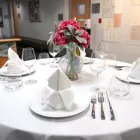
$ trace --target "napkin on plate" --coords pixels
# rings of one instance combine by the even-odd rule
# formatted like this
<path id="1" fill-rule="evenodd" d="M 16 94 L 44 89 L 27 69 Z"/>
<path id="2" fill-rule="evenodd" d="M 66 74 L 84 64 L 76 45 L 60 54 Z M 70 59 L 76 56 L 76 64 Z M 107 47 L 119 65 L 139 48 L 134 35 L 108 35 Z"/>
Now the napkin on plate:
<path id="1" fill-rule="evenodd" d="M 71 111 L 69 110 L 71 110 L 74 99 L 74 92 L 72 88 L 71 87 L 71 82 L 63 72 L 59 69 L 57 69 L 50 77 L 48 80 L 48 86 L 43 88 L 41 98 L 41 106 L 44 111 L 46 110 L 53 109 L 57 110 L 64 109 Z"/>
<path id="2" fill-rule="evenodd" d="M 16 53 L 10 48 L 8 50 L 8 59 L 9 59 L 3 66 L 4 68 L 7 64 L 8 65 L 7 70 L 9 72 L 15 73 L 19 73 L 25 71 L 25 68 L 22 62 L 22 61 Z"/>
<path id="3" fill-rule="evenodd" d="M 129 76 L 133 78 L 138 79 L 140 80 L 140 58 L 139 58 L 134 62 L 133 62 L 129 75 Z"/>
<path id="4" fill-rule="evenodd" d="M 84 57 L 86 56 L 85 49 L 83 50 L 79 49 L 80 51 L 80 55 L 82 58 L 86 58 Z"/>
<path id="5" fill-rule="evenodd" d="M 90 58 L 86 57 L 86 53 L 84 48 L 84 50 L 79 49 L 80 51 L 80 57 L 83 58 L 84 65 L 85 64 L 90 62 Z"/>

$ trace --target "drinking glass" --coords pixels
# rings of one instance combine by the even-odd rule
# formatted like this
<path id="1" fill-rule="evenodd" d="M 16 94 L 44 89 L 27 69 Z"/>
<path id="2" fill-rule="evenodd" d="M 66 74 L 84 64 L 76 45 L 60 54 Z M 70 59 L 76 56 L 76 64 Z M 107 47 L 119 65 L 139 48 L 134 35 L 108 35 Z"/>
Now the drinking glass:
<path id="1" fill-rule="evenodd" d="M 39 62 L 40 65 L 44 65 L 49 64 L 49 54 L 45 52 L 41 52 L 43 53 L 40 53 L 38 58 Z"/>
<path id="2" fill-rule="evenodd" d="M 90 62 L 89 66 L 90 68 L 96 76 L 96 80 L 97 78 L 96 82 L 96 86 L 90 88 L 91 93 L 92 92 L 96 92 L 95 91 L 97 92 L 101 90 L 102 89 L 98 87 L 98 76 L 104 69 L 104 62 L 100 56 L 99 53 L 99 51 L 93 51 L 91 55 Z"/>
<path id="3" fill-rule="evenodd" d="M 55 58 L 56 56 L 59 52 L 59 47 L 55 45 L 50 44 L 48 48 L 49 49 L 49 53 L 52 55 L 53 59 L 53 61 L 51 61 L 51 65 L 49 66 L 54 67 L 58 67 L 58 66 L 57 62 L 56 64 L 57 58 Z"/>
<path id="4" fill-rule="evenodd" d="M 15 72 L 15 69 L 10 69 L 10 71 L 8 70 L 5 71 L 4 75 L 3 84 L 6 90 L 11 91 L 20 90 L 18 89 L 22 88 L 23 82 L 22 75 L 21 77 L 20 68 L 18 73 Z M 7 64 L 12 66 L 10 67 L 12 67 L 13 63 L 9 64 L 11 63 Z"/>
<path id="5" fill-rule="evenodd" d="M 31 75 L 31 69 L 34 65 L 36 62 L 36 58 L 35 53 L 33 48 L 23 48 L 22 53 L 22 61 L 25 66 L 28 67 L 29 71 L 29 75 Z M 27 84 L 34 84 L 38 81 L 34 79 L 33 79 L 29 79 L 24 82 Z"/>
<path id="6" fill-rule="evenodd" d="M 108 51 L 108 43 L 104 42 L 100 42 L 99 45 L 99 50 L 100 50 L 99 54 L 102 59 L 104 59 Z"/>
<path id="7" fill-rule="evenodd" d="M 116 55 L 114 54 L 106 54 L 104 60 L 104 64 L 105 68 L 110 67 L 114 67 L 116 64 Z"/>
<path id="8" fill-rule="evenodd" d="M 112 76 L 112 78 L 109 85 L 108 90 L 110 94 L 110 96 L 115 97 L 113 98 L 121 99 L 129 94 L 130 90 L 130 85 L 128 77 L 126 76 L 124 81 L 121 80 L 116 77 L 115 74 Z"/>

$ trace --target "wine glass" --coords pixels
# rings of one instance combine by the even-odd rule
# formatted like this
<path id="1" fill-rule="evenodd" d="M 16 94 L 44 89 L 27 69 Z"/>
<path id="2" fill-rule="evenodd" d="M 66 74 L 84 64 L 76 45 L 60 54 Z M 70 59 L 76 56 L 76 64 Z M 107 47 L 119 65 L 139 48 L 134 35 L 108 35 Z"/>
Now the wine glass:
<path id="1" fill-rule="evenodd" d="M 45 52 L 41 52 L 40 54 L 39 52 L 39 58 L 38 56 L 39 63 L 40 65 L 44 65 L 49 64 L 49 54 Z"/>
<path id="2" fill-rule="evenodd" d="M 29 71 L 29 75 L 31 75 L 31 69 L 34 65 L 36 61 L 36 58 L 35 53 L 33 48 L 23 48 L 22 53 L 22 61 L 25 66 L 28 67 Z M 35 84 L 37 81 L 38 80 L 30 79 L 24 82 L 27 84 Z"/>
<path id="3" fill-rule="evenodd" d="M 111 67 L 115 67 L 117 61 L 116 60 L 116 55 L 114 54 L 106 54 L 104 60 L 104 64 L 105 68 Z"/>
<path id="4" fill-rule="evenodd" d="M 98 87 L 98 76 L 104 69 L 104 62 L 102 58 L 100 57 L 99 52 L 100 51 L 93 51 L 91 55 L 90 62 L 89 66 L 90 68 L 96 76 L 96 80 L 97 78 L 96 82 L 96 86 L 90 88 L 91 93 L 92 92 L 96 92 L 95 91 L 97 92 L 101 90 L 102 89 Z"/>
<path id="5" fill-rule="evenodd" d="M 53 61 L 51 61 L 51 65 L 49 66 L 54 67 L 58 67 L 58 64 L 56 64 L 57 57 L 55 60 L 55 58 L 59 52 L 59 47 L 55 45 L 51 45 L 53 44 L 49 45 L 48 50 L 49 48 L 49 53 L 52 55 L 53 59 Z"/>
<path id="6" fill-rule="evenodd" d="M 108 43 L 104 42 L 100 42 L 99 45 L 99 50 L 100 50 L 99 54 L 102 59 L 104 59 L 108 51 Z"/>

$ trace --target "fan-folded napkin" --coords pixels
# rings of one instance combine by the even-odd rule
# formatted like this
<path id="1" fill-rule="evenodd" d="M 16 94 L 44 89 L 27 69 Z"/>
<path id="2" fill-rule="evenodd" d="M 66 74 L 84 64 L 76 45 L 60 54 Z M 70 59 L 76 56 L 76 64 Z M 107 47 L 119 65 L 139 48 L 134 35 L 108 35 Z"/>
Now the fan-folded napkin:
<path id="1" fill-rule="evenodd" d="M 139 58 L 134 62 L 133 62 L 129 75 L 129 76 L 133 78 L 138 79 L 140 80 L 140 58 Z"/>
<path id="2" fill-rule="evenodd" d="M 58 69 L 49 77 L 48 82 L 48 86 L 44 87 L 42 91 L 41 98 L 41 106 L 43 111 L 53 109 L 58 110 L 62 109 L 71 110 L 74 99 L 74 92 L 72 88 L 71 87 L 71 82 L 63 72 L 59 69 Z"/>
<path id="3" fill-rule="evenodd" d="M 5 63 L 3 67 L 6 67 L 4 66 L 8 65 L 7 70 L 9 72 L 15 73 L 19 73 L 25 71 L 26 70 L 22 62 L 22 61 L 16 53 L 10 48 L 8 50 L 8 58 L 9 60 Z"/>

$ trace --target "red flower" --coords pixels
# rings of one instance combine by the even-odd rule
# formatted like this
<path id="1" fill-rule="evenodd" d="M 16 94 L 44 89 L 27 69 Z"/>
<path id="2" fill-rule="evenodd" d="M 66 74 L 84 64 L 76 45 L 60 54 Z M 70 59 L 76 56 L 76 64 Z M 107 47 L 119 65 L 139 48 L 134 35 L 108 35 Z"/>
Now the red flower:
<path id="1" fill-rule="evenodd" d="M 80 28 L 80 26 L 78 22 L 74 20 L 64 20 L 66 21 L 62 21 L 58 27 L 61 31 L 62 30 L 68 29 L 68 25 L 72 25 L 74 28 L 74 30 L 79 30 Z"/>
<path id="2" fill-rule="evenodd" d="M 90 44 L 90 36 L 86 30 L 84 30 L 83 34 L 80 36 L 86 39 L 85 40 L 87 41 L 86 45 L 85 43 L 82 43 L 82 45 L 84 48 L 88 48 Z"/>
<path id="3" fill-rule="evenodd" d="M 56 44 L 61 45 L 65 45 L 69 43 L 65 36 L 63 31 L 62 30 L 58 30 L 55 34 L 54 39 Z"/>
<path id="4" fill-rule="evenodd" d="M 84 47 L 85 48 L 87 48 L 89 46 L 90 42 L 90 37 L 87 31 L 84 30 L 80 28 L 80 26 L 78 22 L 74 20 L 64 20 L 66 21 L 62 21 L 58 27 L 58 29 L 55 34 L 54 39 L 55 43 L 59 45 L 64 45 L 69 44 L 69 42 L 73 41 L 77 43 L 77 45 L 80 45 Z M 76 34 L 74 34 L 75 36 L 73 36 L 72 35 L 71 40 L 68 40 L 64 33 L 65 30 L 69 30 L 68 27 L 68 25 L 72 25 L 74 29 L 74 32 L 78 30 L 83 30 L 83 34 L 78 37 L 80 37 L 85 39 L 86 41 L 86 43 L 81 43 L 76 39 L 75 35 L 76 37 Z"/>

